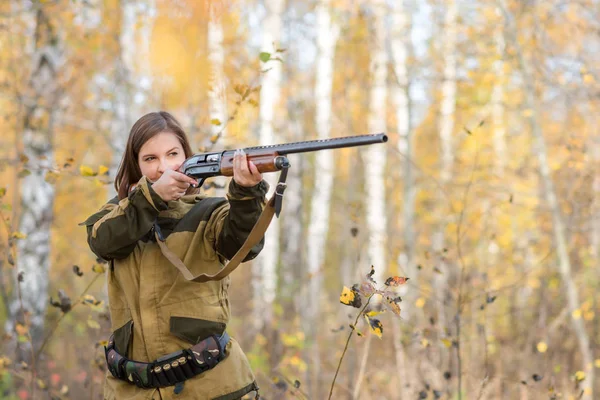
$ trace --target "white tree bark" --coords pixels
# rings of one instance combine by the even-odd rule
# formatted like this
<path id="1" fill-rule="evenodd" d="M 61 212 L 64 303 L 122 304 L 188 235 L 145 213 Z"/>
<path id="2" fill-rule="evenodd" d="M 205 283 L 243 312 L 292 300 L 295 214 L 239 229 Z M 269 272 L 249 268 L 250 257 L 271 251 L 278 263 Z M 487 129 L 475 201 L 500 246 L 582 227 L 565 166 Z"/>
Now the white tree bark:
<path id="1" fill-rule="evenodd" d="M 275 217 L 265 235 L 265 244 L 262 251 L 253 263 L 254 321 L 258 330 L 270 325 L 273 315 L 272 305 L 275 298 L 277 283 L 277 277 L 276 270 L 279 259 L 280 239 L 280 222 Z M 278 122 L 275 117 L 280 98 L 282 74 L 282 66 L 280 62 L 272 60 L 263 65 L 263 70 L 270 68 L 267 72 L 263 74 L 260 95 L 259 117 L 260 121 L 260 143 L 264 145 L 275 143 L 276 136 L 274 132 L 279 126 Z M 274 56 L 276 43 L 280 41 L 282 24 L 282 15 L 284 7 L 284 0 L 266 0 L 265 5 L 267 14 L 263 23 L 262 42 L 261 51 L 270 53 Z M 266 174 L 265 179 L 270 185 L 269 197 L 276 185 L 277 174 Z"/>
<path id="2" fill-rule="evenodd" d="M 32 11 L 36 14 L 31 17 L 34 21 L 35 38 L 31 74 L 29 90 L 32 94 L 25 106 L 25 111 L 23 139 L 24 151 L 31 164 L 36 166 L 21 180 L 21 212 L 18 230 L 28 236 L 24 239 L 20 239 L 17 244 L 18 254 L 16 273 L 22 274 L 23 280 L 18 284 L 22 302 L 15 294 L 10 307 L 12 320 L 23 320 L 22 309 L 31 312 L 31 333 L 34 349 L 38 344 L 43 335 L 44 319 L 48 296 L 48 273 L 50 265 L 50 229 L 53 217 L 53 208 L 55 193 L 54 187 L 44 180 L 46 173 L 54 165 L 53 133 L 60 117 L 62 93 L 59 81 L 59 75 L 64 63 L 61 30 L 50 18 L 43 6 Z"/>
<path id="3" fill-rule="evenodd" d="M 442 151 L 442 162 L 441 179 L 443 184 L 449 182 L 452 176 L 452 168 L 454 157 L 452 137 L 455 123 L 457 62 L 456 46 L 457 38 L 457 14 L 458 10 L 456 0 L 450 0 L 446 3 L 445 26 L 443 44 L 443 80 L 441 89 L 442 93 L 440 112 L 439 128 Z"/>
<path id="4" fill-rule="evenodd" d="M 580 307 L 578 289 L 573 277 L 572 268 L 563 218 L 553 181 L 548 159 L 548 151 L 541 123 L 539 101 L 535 86 L 536 78 L 518 41 L 518 33 L 514 18 L 509 12 L 504 0 L 499 0 L 498 4 L 505 17 L 505 22 L 511 37 L 512 43 L 515 47 L 525 87 L 527 107 L 533 112 L 530 118 L 535 144 L 534 152 L 538 157 L 539 167 L 545 195 L 552 216 L 554 239 L 558 261 L 558 269 L 565 287 L 568 307 L 571 314 Z M 581 355 L 581 370 L 585 372 L 586 378 L 580 384 L 583 391 L 582 399 L 590 400 L 594 398 L 594 387 L 595 371 L 593 365 L 594 359 L 592 350 L 590 346 L 590 339 L 582 319 L 572 317 L 571 326 L 577 338 Z"/>
<path id="5" fill-rule="evenodd" d="M 385 178 L 386 152 L 386 147 L 374 145 L 365 150 L 365 163 L 367 226 L 369 235 L 368 250 L 369 261 L 376 268 L 374 277 L 378 284 L 382 284 L 387 270 L 387 230 Z M 372 22 L 373 42 L 369 69 L 371 78 L 371 86 L 369 100 L 368 129 L 370 133 L 386 132 L 387 68 L 388 58 L 386 50 L 386 35 L 384 19 L 387 11 L 385 0 L 375 0 L 371 4 L 374 16 Z"/>
<path id="6" fill-rule="evenodd" d="M 227 84 L 224 69 L 225 53 L 223 45 L 223 38 L 224 36 L 221 18 L 221 12 L 218 7 L 211 5 L 210 12 L 210 17 L 208 25 L 208 56 L 211 67 L 209 82 L 209 113 L 211 121 L 211 136 L 219 134 L 223 137 L 227 135 L 225 125 L 228 119 L 227 110 L 227 96 L 226 92 Z M 217 185 L 216 192 L 216 196 L 224 196 L 226 191 L 226 183 L 227 179 L 224 177 L 215 177 L 214 180 Z"/>
<path id="7" fill-rule="evenodd" d="M 322 283 L 322 269 L 329 225 L 330 209 L 334 178 L 334 154 L 330 151 L 321 151 L 316 154 L 314 171 L 315 187 L 312 198 L 306 250 L 309 275 L 310 277 L 308 301 L 308 317 L 311 322 L 309 330 L 309 342 L 313 343 L 311 372 L 317 387 L 320 374 L 320 352 L 317 337 L 319 330 L 319 313 Z M 321 0 L 316 7 L 317 23 L 317 55 L 315 89 L 315 122 L 318 139 L 329 139 L 331 134 L 333 70 L 336 44 L 339 34 L 339 27 L 332 19 L 330 11 L 331 4 L 330 0 Z"/>
<path id="8" fill-rule="evenodd" d="M 110 176 L 115 177 L 124 151 L 130 130 L 134 122 L 141 116 L 143 110 L 148 109 L 152 102 L 148 92 L 152 85 L 152 79 L 150 61 L 150 41 L 155 18 L 157 13 L 155 0 L 121 0 L 121 29 L 119 37 L 120 55 L 117 63 L 114 89 L 116 93 L 114 104 L 114 116 L 111 126 L 111 144 L 113 155 L 110 168 Z M 109 197 L 113 197 L 115 193 L 112 184 L 109 188 Z"/>
<path id="9" fill-rule="evenodd" d="M 456 51 L 457 31 L 457 5 L 456 0 L 449 0 L 446 4 L 445 24 L 443 36 L 443 76 L 439 124 L 439 130 L 441 145 L 441 163 L 440 178 L 442 187 L 446 187 L 451 180 L 454 157 L 453 150 L 453 134 L 455 123 L 456 93 L 456 79 L 457 57 Z M 447 290 L 448 268 L 443 257 L 438 257 L 439 269 L 443 272 L 434 276 L 434 283 L 435 291 L 438 295 L 438 318 L 439 326 L 446 327 L 445 303 Z M 441 254 L 445 245 L 445 237 L 444 232 L 446 225 L 446 221 L 442 219 L 438 231 L 434 233 L 432 244 L 435 254 Z M 440 204 L 444 204 L 447 200 L 443 198 Z"/>
<path id="10" fill-rule="evenodd" d="M 397 81 L 392 87 L 392 95 L 396 109 L 397 128 L 399 137 L 398 144 L 398 150 L 404 156 L 403 175 L 403 196 L 402 200 L 403 208 L 402 216 L 403 220 L 403 249 L 399 255 L 398 263 L 402 269 L 411 280 L 413 287 L 418 287 L 418 278 L 414 260 L 415 244 L 414 229 L 416 189 L 414 182 L 412 163 L 413 154 L 409 91 L 408 57 L 410 44 L 410 22 L 405 0 L 397 1 L 392 12 L 392 18 L 390 32 L 392 63 Z M 402 344 L 400 320 L 395 318 L 393 324 L 394 345 L 399 386 L 398 390 L 401 398 L 408 398 L 410 395 L 404 382 L 412 381 L 407 367 L 405 350 Z M 401 293 L 410 305 L 415 297 L 413 290 L 407 290 L 408 286 L 403 286 Z M 403 319 L 410 320 L 413 316 L 409 310 L 408 316 L 403 312 Z"/>

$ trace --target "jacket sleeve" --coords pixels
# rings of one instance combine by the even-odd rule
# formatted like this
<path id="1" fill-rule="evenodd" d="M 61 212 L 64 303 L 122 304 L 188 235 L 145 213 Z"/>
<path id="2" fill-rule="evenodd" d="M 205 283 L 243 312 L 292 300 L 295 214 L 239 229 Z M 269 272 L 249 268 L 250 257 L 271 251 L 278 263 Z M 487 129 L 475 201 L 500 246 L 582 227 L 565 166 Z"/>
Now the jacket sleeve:
<path id="1" fill-rule="evenodd" d="M 98 257 L 108 260 L 125 258 L 134 250 L 137 242 L 150 231 L 160 211 L 167 209 L 167 205 L 153 189 L 145 177 L 142 177 L 134 190 L 130 193 L 128 197 L 119 201 L 115 198 L 102 207 L 99 211 L 91 216 L 84 222 L 80 224 L 87 226 L 87 237 L 90 248 Z"/>
<path id="2" fill-rule="evenodd" d="M 216 230 L 216 243 L 215 248 L 218 254 L 229 261 L 242 246 L 261 214 L 263 209 L 266 205 L 266 195 L 269 186 L 265 180 L 252 187 L 244 187 L 239 185 L 231 178 L 228 190 L 227 196 L 229 207 L 219 210 L 211 216 L 211 220 L 208 224 L 213 224 Z M 248 261 L 256 257 L 260 252 L 264 245 L 264 237 L 257 245 L 253 247 L 249 253 L 243 261 Z"/>

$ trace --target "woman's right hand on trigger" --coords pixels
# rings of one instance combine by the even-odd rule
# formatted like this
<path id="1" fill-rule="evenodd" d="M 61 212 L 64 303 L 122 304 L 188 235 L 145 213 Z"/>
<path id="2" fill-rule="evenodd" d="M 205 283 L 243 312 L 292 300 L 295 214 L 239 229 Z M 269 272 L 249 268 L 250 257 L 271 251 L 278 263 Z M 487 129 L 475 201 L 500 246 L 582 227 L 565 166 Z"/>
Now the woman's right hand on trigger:
<path id="1" fill-rule="evenodd" d="M 191 185 L 197 185 L 198 183 L 195 179 L 191 178 L 184 174 L 173 170 L 167 169 L 157 181 L 152 184 L 153 189 L 163 200 L 167 202 L 172 200 L 176 200 L 183 196 Z"/>

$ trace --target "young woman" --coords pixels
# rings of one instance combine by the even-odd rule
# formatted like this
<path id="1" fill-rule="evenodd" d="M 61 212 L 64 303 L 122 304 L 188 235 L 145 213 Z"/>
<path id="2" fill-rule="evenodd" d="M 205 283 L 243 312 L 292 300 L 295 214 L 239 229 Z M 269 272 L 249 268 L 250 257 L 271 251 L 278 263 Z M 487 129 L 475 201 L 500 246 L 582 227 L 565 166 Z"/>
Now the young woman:
<path id="1" fill-rule="evenodd" d="M 132 127 L 115 183 L 118 195 L 85 221 L 90 249 L 98 256 L 111 262 L 107 280 L 112 333 L 106 353 L 108 369 L 104 393 L 104 399 L 208 399 L 233 400 L 258 391 L 249 363 L 237 342 L 227 334 L 226 329 L 230 315 L 228 292 L 231 278 L 203 283 L 187 281 L 173 264 L 166 259 L 156 242 L 155 232 L 160 232 L 168 249 L 183 261 L 194 275 L 216 273 L 241 247 L 262 211 L 268 187 L 255 165 L 240 151 L 234 156 L 234 173 L 228 189 L 227 199 L 201 196 L 195 180 L 177 171 L 183 162 L 192 152 L 185 133 L 173 116 L 166 112 L 155 112 L 143 116 Z M 254 247 L 245 261 L 254 258 L 262 248 L 262 243 Z"/>

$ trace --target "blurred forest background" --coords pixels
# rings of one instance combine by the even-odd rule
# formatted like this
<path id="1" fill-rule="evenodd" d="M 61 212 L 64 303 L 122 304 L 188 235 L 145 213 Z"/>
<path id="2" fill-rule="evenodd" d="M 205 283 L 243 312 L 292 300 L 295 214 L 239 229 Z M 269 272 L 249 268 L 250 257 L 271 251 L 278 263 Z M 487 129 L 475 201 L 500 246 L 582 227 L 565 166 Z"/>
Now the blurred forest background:
<path id="1" fill-rule="evenodd" d="M 271 225 L 263 254 L 234 273 L 232 299 L 233 318 L 228 329 L 248 354 L 265 398 L 327 398 L 345 343 L 360 310 L 339 304 L 342 288 L 363 281 L 373 265 L 379 286 L 392 274 L 411 278 L 399 288 L 401 317 L 389 312 L 377 316 L 384 329 L 379 339 L 361 318 L 342 361 L 332 399 L 600 399 L 600 308 L 600 1 L 594 0 L 248 0 L 211 2 L 203 0 L 1 0 L 0 7 L 0 318 L 4 332 L 0 344 L 0 397 L 7 399 L 100 399 L 105 371 L 102 343 L 109 336 L 104 267 L 89 250 L 81 222 L 114 195 L 112 180 L 133 122 L 148 111 L 168 110 L 183 122 L 196 151 L 383 132 L 390 136 L 388 144 L 292 156 L 283 216 Z M 217 180 L 206 190 L 219 195 L 226 180 Z"/>

